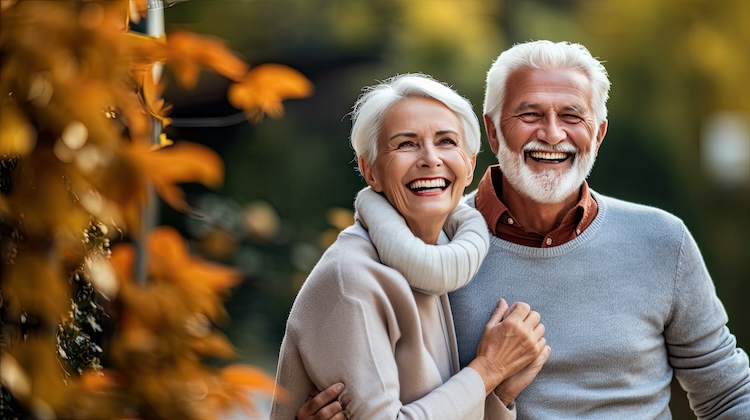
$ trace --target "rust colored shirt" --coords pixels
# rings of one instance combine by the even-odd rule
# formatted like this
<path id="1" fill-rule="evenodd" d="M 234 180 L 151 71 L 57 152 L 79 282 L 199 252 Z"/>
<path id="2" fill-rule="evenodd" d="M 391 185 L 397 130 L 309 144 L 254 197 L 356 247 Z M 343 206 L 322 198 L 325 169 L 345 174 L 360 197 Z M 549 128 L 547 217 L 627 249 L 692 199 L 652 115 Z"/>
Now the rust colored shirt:
<path id="1" fill-rule="evenodd" d="M 580 191 L 579 201 L 572 209 L 567 212 L 558 226 L 546 235 L 526 230 L 510 212 L 508 208 L 500 199 L 502 192 L 502 174 L 498 165 L 492 165 L 487 170 L 480 181 L 475 199 L 476 206 L 486 221 L 491 233 L 500 238 L 520 245 L 543 248 L 560 245 L 574 239 L 579 235 L 590 225 L 597 213 L 598 207 L 589 190 L 588 184 L 584 181 Z"/>

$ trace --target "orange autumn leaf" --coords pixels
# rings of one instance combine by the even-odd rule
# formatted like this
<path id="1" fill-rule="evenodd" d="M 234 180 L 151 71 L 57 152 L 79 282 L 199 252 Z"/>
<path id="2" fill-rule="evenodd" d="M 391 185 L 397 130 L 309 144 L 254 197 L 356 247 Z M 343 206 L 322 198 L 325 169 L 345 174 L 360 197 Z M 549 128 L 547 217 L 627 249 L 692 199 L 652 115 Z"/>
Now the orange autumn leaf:
<path id="1" fill-rule="evenodd" d="M 180 85 L 189 89 L 195 87 L 201 67 L 206 67 L 231 80 L 240 80 L 247 70 L 247 65 L 225 46 L 224 42 L 216 39 L 184 31 L 176 31 L 169 34 L 167 38 L 167 44 L 169 48 L 169 56 L 168 60 L 176 79 Z"/>
<path id="2" fill-rule="evenodd" d="M 221 382 L 221 386 L 210 395 L 215 400 L 218 410 L 225 410 L 235 408 L 232 404 L 236 404 L 250 414 L 256 414 L 256 408 L 253 400 L 249 398 L 251 393 L 258 393 L 269 396 L 273 395 L 275 383 L 274 377 L 260 369 L 252 366 L 236 364 L 224 367 L 218 371 L 218 378 Z M 280 399 L 285 397 L 283 388 L 277 390 Z"/>
<path id="3" fill-rule="evenodd" d="M 165 34 L 159 37 L 153 37 L 146 35 L 139 34 L 131 32 L 127 32 L 122 35 L 122 39 L 135 68 L 146 65 L 150 66 L 155 62 L 166 62 L 169 57 Z"/>
<path id="4" fill-rule="evenodd" d="M 118 243 L 112 247 L 109 259 L 109 261 L 119 280 L 130 283 L 133 276 L 133 269 L 135 265 L 136 255 L 136 249 L 129 243 Z"/>
<path id="5" fill-rule="evenodd" d="M 253 120 L 259 120 L 264 113 L 275 118 L 283 115 L 283 107 L 281 102 L 286 99 L 297 99 L 311 96 L 313 88 L 311 82 L 299 72 L 287 66 L 276 64 L 263 64 L 250 70 L 241 81 L 230 86 L 228 93 L 228 99 L 233 106 L 245 110 L 246 114 Z"/>
<path id="6" fill-rule="evenodd" d="M 114 372 L 110 372 L 106 370 L 100 371 L 85 371 L 80 377 L 81 386 L 84 391 L 91 392 L 103 392 L 117 385 L 117 383 L 113 377 Z"/>
<path id="7" fill-rule="evenodd" d="M 167 115 L 171 109 L 171 104 L 167 104 L 162 97 L 164 88 L 163 84 L 156 84 L 154 80 L 153 71 L 153 65 L 145 66 L 144 71 L 137 72 L 138 83 L 142 90 L 142 104 L 146 111 L 152 116 L 162 122 L 162 127 L 168 126 L 171 122 Z"/>
<path id="8" fill-rule="evenodd" d="M 35 130 L 28 120 L 14 104 L 10 103 L 0 105 L 0 156 L 23 156 L 29 154 L 33 149 L 36 144 L 36 134 Z"/>
<path id="9" fill-rule="evenodd" d="M 191 349 L 202 356 L 207 356 L 225 359 L 229 359 L 235 356 L 235 350 L 226 337 L 218 333 L 214 332 L 205 336 L 206 337 L 195 338 L 190 345 Z"/>
<path id="10" fill-rule="evenodd" d="M 153 123 L 146 112 L 143 112 L 143 105 L 139 97 L 136 92 L 130 92 L 120 97 L 118 110 L 122 117 L 127 123 L 128 131 L 133 142 L 141 144 L 150 144 L 152 135 L 152 125 Z"/>
<path id="11" fill-rule="evenodd" d="M 181 183 L 200 183 L 208 187 L 218 187 L 223 181 L 223 162 L 217 153 L 207 147 L 195 143 L 181 142 L 168 147 L 152 150 L 134 145 L 130 148 L 133 161 L 141 170 L 145 178 L 150 179 L 159 195 L 172 207 L 181 211 L 188 211 L 188 206 L 184 199 L 184 193 L 175 185 Z"/>
<path id="12" fill-rule="evenodd" d="M 190 255 L 184 240 L 175 229 L 163 226 L 153 230 L 148 239 L 148 244 L 151 255 L 150 264 L 150 270 L 153 275 L 163 278 L 171 278 L 178 282 L 185 284 L 200 284 L 214 291 L 221 291 L 239 283 L 240 277 L 238 272 L 227 267 L 206 262 Z"/>
<path id="13" fill-rule="evenodd" d="M 219 372 L 220 378 L 228 383 L 233 385 L 247 388 L 255 392 L 261 392 L 268 395 L 272 395 L 274 390 L 275 378 L 259 368 L 252 366 L 235 364 L 224 367 Z"/>

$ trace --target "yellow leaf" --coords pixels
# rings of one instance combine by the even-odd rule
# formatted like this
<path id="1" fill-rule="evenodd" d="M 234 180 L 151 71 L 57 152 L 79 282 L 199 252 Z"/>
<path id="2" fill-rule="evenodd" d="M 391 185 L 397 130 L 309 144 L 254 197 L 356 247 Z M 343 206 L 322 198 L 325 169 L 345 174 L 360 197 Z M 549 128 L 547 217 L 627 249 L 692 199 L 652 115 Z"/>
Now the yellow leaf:
<path id="1" fill-rule="evenodd" d="M 231 358 L 235 356 L 235 350 L 225 336 L 215 332 L 203 337 L 194 339 L 191 343 L 190 347 L 197 353 L 203 356 L 207 356 L 225 359 Z"/>
<path id="2" fill-rule="evenodd" d="M 114 373 L 107 370 L 100 371 L 85 371 L 81 376 L 81 386 L 84 391 L 91 392 L 102 392 L 115 386 L 116 382 L 113 377 Z"/>
<path id="3" fill-rule="evenodd" d="M 254 392 L 261 392 L 268 395 L 272 395 L 274 390 L 275 378 L 266 372 L 259 368 L 252 366 L 235 364 L 224 367 L 218 372 L 221 379 L 235 386 L 245 387 Z"/>
<path id="4" fill-rule="evenodd" d="M 170 146 L 175 143 L 174 142 L 173 140 L 168 139 L 166 133 L 161 133 L 159 137 L 159 144 L 157 145 L 153 145 L 151 148 L 152 151 L 155 150 L 169 146 Z"/>
<path id="5" fill-rule="evenodd" d="M 180 142 L 168 147 L 162 148 L 152 151 L 134 145 L 131 149 L 131 156 L 134 162 L 140 169 L 143 176 L 152 181 L 155 188 L 162 198 L 175 209 L 182 211 L 187 211 L 188 207 L 183 194 L 176 184 L 195 182 L 214 188 L 219 186 L 223 181 L 223 164 L 217 153 L 206 147 L 198 144 L 187 142 Z"/>
<path id="6" fill-rule="evenodd" d="M 228 93 L 228 99 L 233 106 L 244 110 L 253 119 L 257 120 L 265 113 L 272 117 L 280 117 L 283 113 L 282 101 L 286 99 L 296 99 L 308 97 L 312 94 L 313 87 L 310 81 L 299 72 L 287 66 L 276 64 L 264 64 L 251 69 L 241 81 L 230 86 Z"/>
<path id="7" fill-rule="evenodd" d="M 184 240 L 176 230 L 164 225 L 153 230 L 149 238 L 149 242 L 151 273 L 159 278 L 171 278 L 174 282 L 196 287 L 203 285 L 210 291 L 217 292 L 233 286 L 239 283 L 240 279 L 239 273 L 231 268 L 206 262 L 194 257 L 190 256 Z"/>
<path id="8" fill-rule="evenodd" d="M 127 32 L 122 35 L 125 47 L 132 60 L 134 66 L 145 65 L 150 65 L 155 62 L 163 62 L 167 61 L 169 55 L 165 36 L 153 37 L 132 32 Z"/>
<path id="9" fill-rule="evenodd" d="M 161 97 L 163 90 L 163 84 L 158 85 L 154 82 L 153 69 L 153 64 L 142 68 L 137 74 L 138 82 L 141 87 L 142 96 L 143 100 L 142 103 L 146 111 L 155 118 L 161 121 L 164 128 L 171 122 L 166 116 L 171 109 L 171 105 L 165 104 L 165 100 Z"/>
<path id="10" fill-rule="evenodd" d="M 9 104 L 4 104 L 0 109 L 0 157 L 9 156 L 24 156 L 30 153 L 33 149 L 36 143 L 36 132 L 16 106 Z"/>
<path id="11" fill-rule="evenodd" d="M 195 87 L 201 66 L 211 69 L 219 74 L 232 80 L 240 80 L 247 70 L 247 65 L 228 49 L 222 41 L 185 31 L 176 31 L 169 34 L 167 38 L 167 44 L 169 48 L 169 64 L 172 68 L 176 79 L 180 85 L 189 89 Z"/>

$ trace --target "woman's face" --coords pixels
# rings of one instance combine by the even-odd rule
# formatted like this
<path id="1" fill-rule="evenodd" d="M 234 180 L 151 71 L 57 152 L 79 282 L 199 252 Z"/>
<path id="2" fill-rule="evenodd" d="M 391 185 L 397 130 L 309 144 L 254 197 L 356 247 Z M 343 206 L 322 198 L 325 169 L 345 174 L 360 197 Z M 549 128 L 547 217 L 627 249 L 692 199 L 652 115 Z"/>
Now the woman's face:
<path id="1" fill-rule="evenodd" d="M 428 98 L 407 98 L 395 104 L 385 113 L 378 139 L 378 155 L 371 168 L 362 158 L 360 162 L 367 183 L 377 192 L 383 192 L 391 204 L 403 215 L 412 231 L 418 236 L 423 229 L 440 229 L 448 215 L 457 205 L 466 187 L 472 180 L 476 156 L 467 156 L 464 131 L 457 115 L 439 101 Z"/>

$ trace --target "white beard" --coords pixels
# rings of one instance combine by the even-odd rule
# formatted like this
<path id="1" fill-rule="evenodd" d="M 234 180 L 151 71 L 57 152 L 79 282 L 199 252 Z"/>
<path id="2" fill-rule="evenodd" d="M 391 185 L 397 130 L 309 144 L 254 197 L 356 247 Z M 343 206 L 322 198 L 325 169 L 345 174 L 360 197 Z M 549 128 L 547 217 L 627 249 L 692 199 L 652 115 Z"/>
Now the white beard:
<path id="1" fill-rule="evenodd" d="M 533 141 L 525 145 L 521 153 L 517 154 L 509 149 L 501 133 L 497 130 L 498 141 L 499 145 L 497 156 L 501 171 L 511 186 L 519 192 L 534 201 L 543 204 L 562 203 L 579 189 L 592 170 L 596 159 L 596 136 L 593 137 L 589 152 L 585 155 L 581 155 L 576 147 L 568 143 L 559 143 L 553 146 L 541 141 Z M 532 171 L 525 161 L 525 153 L 531 150 L 539 150 L 572 153 L 574 161 L 572 167 L 564 172 L 554 169 L 548 169 L 541 172 Z"/>

